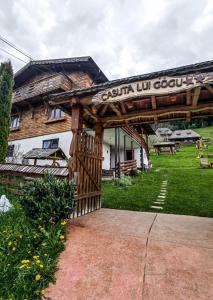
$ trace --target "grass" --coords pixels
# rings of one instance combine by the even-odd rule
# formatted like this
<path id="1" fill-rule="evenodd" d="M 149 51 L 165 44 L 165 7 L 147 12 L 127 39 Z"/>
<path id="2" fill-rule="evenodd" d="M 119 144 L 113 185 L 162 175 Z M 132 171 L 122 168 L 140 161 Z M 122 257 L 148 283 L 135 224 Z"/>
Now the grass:
<path id="1" fill-rule="evenodd" d="M 160 192 L 161 184 L 164 179 L 168 179 L 168 186 L 165 203 L 161 212 L 179 214 L 200 216 L 209 217 L 213 217 L 213 169 L 202 169 L 199 165 L 198 152 L 195 146 L 184 146 L 174 155 L 163 154 L 158 156 L 151 150 L 151 160 L 154 168 L 149 172 L 143 173 L 133 179 L 133 186 L 123 188 L 115 186 L 112 182 L 103 182 L 103 196 L 102 207 L 121 209 L 144 211 L 152 211 L 156 212 L 156 210 L 151 208 Z M 212 138 L 213 127 L 195 130 L 203 136 Z M 203 150 L 206 157 L 209 153 L 213 153 L 213 143 Z"/>
<path id="2" fill-rule="evenodd" d="M 65 227 L 63 222 L 56 225 L 50 224 L 44 228 L 34 226 L 25 216 L 18 202 L 18 198 L 11 195 L 12 194 L 7 194 L 7 196 L 14 206 L 9 212 L 0 214 L 0 271 L 0 299 L 3 300 L 9 299 L 13 300 L 28 299 L 43 299 L 44 288 L 46 288 L 50 282 L 54 280 L 54 274 L 56 270 L 56 264 L 59 253 L 64 249 L 64 245 L 63 241 L 65 233 Z M 2 186 L 0 186 L 0 194 L 6 194 Z"/>

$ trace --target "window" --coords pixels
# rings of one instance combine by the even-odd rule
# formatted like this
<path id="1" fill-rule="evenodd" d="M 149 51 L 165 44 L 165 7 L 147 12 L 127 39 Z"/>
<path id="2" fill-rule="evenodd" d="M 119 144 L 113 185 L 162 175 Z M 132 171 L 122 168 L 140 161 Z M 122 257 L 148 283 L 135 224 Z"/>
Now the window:
<path id="1" fill-rule="evenodd" d="M 51 139 L 49 140 L 44 140 L 43 143 L 42 148 L 45 149 L 54 149 L 58 148 L 59 143 L 59 139 Z"/>
<path id="2" fill-rule="evenodd" d="M 7 157 L 13 157 L 14 151 L 14 145 L 8 145 L 7 153 Z"/>
<path id="3" fill-rule="evenodd" d="M 10 128 L 14 129 L 19 127 L 19 115 L 14 115 L 12 116 L 11 117 L 11 123 Z"/>
<path id="4" fill-rule="evenodd" d="M 64 116 L 65 114 L 60 108 L 54 107 L 55 108 L 51 108 L 49 111 L 49 119 L 59 118 Z"/>

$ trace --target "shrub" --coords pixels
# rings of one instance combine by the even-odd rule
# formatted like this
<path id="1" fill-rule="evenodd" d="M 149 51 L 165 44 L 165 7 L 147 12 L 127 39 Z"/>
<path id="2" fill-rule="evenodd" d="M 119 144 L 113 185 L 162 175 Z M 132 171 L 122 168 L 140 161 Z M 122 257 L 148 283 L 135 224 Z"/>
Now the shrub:
<path id="1" fill-rule="evenodd" d="M 12 67 L 10 62 L 5 62 L 0 65 L 0 162 L 4 162 L 7 152 L 8 142 L 7 144 L 9 131 L 10 123 L 10 116 L 12 101 L 13 76 L 13 74 Z"/>
<path id="2" fill-rule="evenodd" d="M 74 209 L 74 193 L 75 187 L 74 183 L 67 180 L 59 180 L 54 176 L 50 174 L 46 174 L 43 178 L 35 179 L 34 181 L 27 183 L 23 186 L 24 196 L 21 197 L 21 204 L 26 215 L 32 220 L 37 223 L 42 224 L 46 224 L 50 222 L 56 223 L 63 219 L 69 218 Z"/>
<path id="3" fill-rule="evenodd" d="M 119 178 L 115 179 L 115 182 L 114 182 L 116 186 L 125 187 L 131 186 L 133 184 L 132 182 L 132 178 L 129 176 L 121 176 L 121 178 Z"/>
<path id="4" fill-rule="evenodd" d="M 137 170 L 132 170 L 128 173 L 130 174 L 128 175 L 133 177 L 138 175 L 139 173 L 139 171 Z"/>

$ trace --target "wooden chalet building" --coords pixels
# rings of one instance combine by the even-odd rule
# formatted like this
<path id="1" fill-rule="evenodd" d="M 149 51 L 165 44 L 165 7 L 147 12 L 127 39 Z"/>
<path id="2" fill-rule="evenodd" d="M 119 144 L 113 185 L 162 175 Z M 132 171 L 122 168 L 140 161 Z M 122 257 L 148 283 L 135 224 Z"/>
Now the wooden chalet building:
<path id="1" fill-rule="evenodd" d="M 108 82 L 107 78 L 91 57 L 81 57 L 79 58 L 73 58 L 31 61 L 27 64 L 15 74 L 15 83 L 14 88 L 8 151 L 7 162 L 32 164 L 32 159 L 25 155 L 34 149 L 34 153 L 40 153 L 36 158 L 34 154 L 33 164 L 42 165 L 52 164 L 52 160 L 44 159 L 41 155 L 43 149 L 61 149 L 64 154 L 64 157 L 69 158 L 69 150 L 72 137 L 71 126 L 72 123 L 71 110 L 69 111 L 59 105 L 50 106 L 49 103 L 48 95 L 62 93 L 68 91 L 88 89 L 94 86 Z M 111 128 L 104 131 L 103 156 L 104 158 L 102 168 L 106 170 L 114 169 L 115 165 L 118 161 L 118 145 L 117 141 L 119 137 L 119 161 L 130 160 L 136 160 L 137 167 L 141 167 L 141 156 L 143 157 L 142 166 L 148 169 L 148 164 L 147 149 L 143 149 L 140 140 L 140 136 L 129 128 L 120 129 L 119 134 L 115 129 Z M 145 125 L 143 130 L 146 135 L 154 133 L 149 125 Z M 89 122 L 85 126 L 85 131 L 92 135 L 94 135 Z M 67 163 L 67 159 L 58 161 L 58 165 L 65 166 Z"/>
<path id="2" fill-rule="evenodd" d="M 101 207 L 101 184 L 102 168 L 107 170 L 115 168 L 117 176 L 137 167 L 144 169 L 149 166 L 148 135 L 154 133 L 149 124 L 166 122 L 177 119 L 190 120 L 194 118 L 208 117 L 213 115 L 213 61 L 209 61 L 177 68 L 109 81 L 93 60 L 89 57 L 36 61 L 32 61 L 15 74 L 15 82 L 8 153 L 8 160 L 17 160 L 22 161 L 22 157 L 32 157 L 39 164 L 47 164 L 48 159 L 38 161 L 42 157 L 47 157 L 41 149 L 58 149 L 52 153 L 47 153 L 51 159 L 56 155 L 63 157 L 63 152 L 68 158 L 68 170 L 69 178 L 75 180 L 77 186 L 76 207 L 77 216 L 90 212 Z M 58 163 L 54 159 L 54 164 Z"/>

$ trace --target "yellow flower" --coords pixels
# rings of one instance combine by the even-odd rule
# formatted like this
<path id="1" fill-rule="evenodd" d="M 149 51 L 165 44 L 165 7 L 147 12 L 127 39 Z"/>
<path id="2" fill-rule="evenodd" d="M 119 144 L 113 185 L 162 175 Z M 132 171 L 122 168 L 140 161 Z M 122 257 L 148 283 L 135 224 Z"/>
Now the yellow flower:
<path id="1" fill-rule="evenodd" d="M 14 247 L 13 246 L 12 251 L 15 251 L 16 249 L 16 247 Z"/>
<path id="2" fill-rule="evenodd" d="M 44 256 L 47 257 L 48 255 L 49 254 L 45 253 Z"/>
<path id="3" fill-rule="evenodd" d="M 30 262 L 29 260 L 22 260 L 21 262 L 22 264 L 26 264 Z"/>
<path id="4" fill-rule="evenodd" d="M 33 257 L 36 261 L 39 257 L 40 256 L 33 256 Z"/>
<path id="5" fill-rule="evenodd" d="M 41 290 L 41 294 L 44 295 L 45 291 L 43 290 Z"/>
<path id="6" fill-rule="evenodd" d="M 63 226 L 67 224 L 68 223 L 64 220 L 63 222 L 62 220 L 60 224 Z"/>
<path id="7" fill-rule="evenodd" d="M 21 269 L 27 267 L 27 265 L 25 264 L 22 265 L 18 268 Z"/>
<path id="8" fill-rule="evenodd" d="M 64 235 L 60 235 L 60 239 L 63 240 L 64 240 Z"/>
<path id="9" fill-rule="evenodd" d="M 40 262 L 40 260 L 36 260 L 36 263 L 39 264 Z"/>
<path id="10" fill-rule="evenodd" d="M 42 275 L 38 274 L 35 276 L 35 280 L 37 281 L 40 280 L 41 276 Z"/>
<path id="11" fill-rule="evenodd" d="M 11 240 L 8 244 L 10 247 L 12 244 Z"/>
<path id="12" fill-rule="evenodd" d="M 45 267 L 41 264 L 40 263 L 40 268 L 44 268 Z"/>

